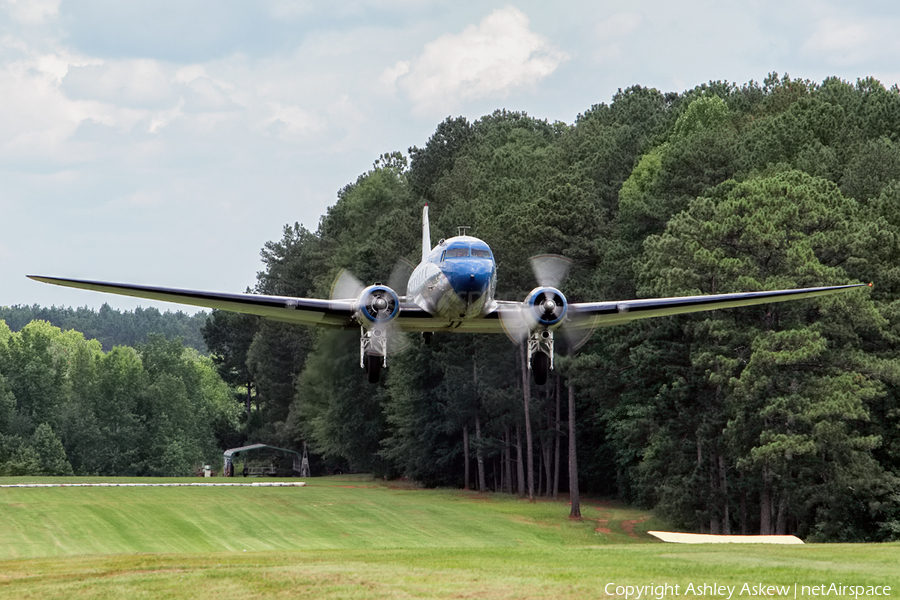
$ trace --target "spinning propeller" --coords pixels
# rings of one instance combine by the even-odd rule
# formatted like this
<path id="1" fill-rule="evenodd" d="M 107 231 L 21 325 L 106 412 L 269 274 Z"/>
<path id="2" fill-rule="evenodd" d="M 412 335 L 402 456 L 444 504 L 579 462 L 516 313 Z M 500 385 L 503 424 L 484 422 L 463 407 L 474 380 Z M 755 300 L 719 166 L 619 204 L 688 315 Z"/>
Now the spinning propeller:
<path id="1" fill-rule="evenodd" d="M 530 259 L 532 270 L 538 285 L 542 287 L 549 287 L 558 288 L 567 276 L 572 264 L 571 260 L 561 256 L 560 255 L 537 255 Z"/>
<path id="2" fill-rule="evenodd" d="M 332 286 L 331 300 L 354 300 L 356 308 L 355 315 L 361 326 L 367 331 L 369 338 L 373 343 L 367 348 L 366 353 L 380 355 L 397 353 L 409 347 L 410 342 L 393 320 L 399 312 L 400 298 L 391 286 L 375 285 L 366 287 L 350 272 L 344 269 L 337 276 Z M 391 279 L 392 283 L 402 275 L 403 269 L 397 264 Z M 406 283 L 401 283 L 402 287 L 405 292 Z"/>
<path id="3" fill-rule="evenodd" d="M 573 321 L 576 317 L 568 313 L 568 303 L 563 293 L 558 289 L 567 277 L 572 261 L 564 257 L 556 255 L 540 255 L 530 258 L 532 270 L 539 287 L 531 291 L 523 302 L 512 304 L 502 304 L 499 315 L 501 322 L 508 336 L 517 344 L 523 343 L 532 332 L 545 331 L 554 331 L 562 334 L 568 346 L 573 349 L 583 344 L 590 336 L 593 331 L 589 328 L 577 327 Z"/>

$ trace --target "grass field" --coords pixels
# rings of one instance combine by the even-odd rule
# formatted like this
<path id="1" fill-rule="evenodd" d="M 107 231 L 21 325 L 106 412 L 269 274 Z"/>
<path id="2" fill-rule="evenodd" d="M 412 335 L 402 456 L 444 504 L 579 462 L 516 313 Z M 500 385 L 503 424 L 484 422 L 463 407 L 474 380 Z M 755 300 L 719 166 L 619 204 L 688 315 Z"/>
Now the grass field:
<path id="1" fill-rule="evenodd" d="M 353 476 L 308 479 L 307 488 L 0 488 L 0 598 L 26 598 L 595 598 L 609 595 L 624 600 L 639 600 L 636 589 L 626 599 L 624 585 L 679 585 L 678 593 L 667 589 L 666 598 L 710 595 L 710 589 L 688 588 L 688 584 L 733 586 L 732 598 L 747 599 L 754 585 L 798 586 L 798 598 L 806 585 L 891 586 L 888 596 L 900 598 L 900 545 L 714 546 L 669 545 L 655 542 L 644 532 L 666 527 L 646 513 L 601 502 L 586 502 L 582 522 L 570 521 L 564 502 L 529 502 L 510 497 L 444 490 L 425 490 Z M 83 478 L 61 480 L 29 478 L 37 482 L 109 481 Z M 25 482 L 8 477 L 0 483 Z"/>

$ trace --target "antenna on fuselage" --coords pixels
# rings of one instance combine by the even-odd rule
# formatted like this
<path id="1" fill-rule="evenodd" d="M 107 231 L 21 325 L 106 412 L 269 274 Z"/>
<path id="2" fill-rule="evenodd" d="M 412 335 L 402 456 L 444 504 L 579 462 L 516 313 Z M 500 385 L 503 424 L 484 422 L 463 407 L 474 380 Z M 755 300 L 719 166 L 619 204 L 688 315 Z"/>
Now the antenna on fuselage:
<path id="1" fill-rule="evenodd" d="M 458 235 L 460 236 L 464 236 L 467 234 L 467 230 L 471 229 L 471 226 L 458 226 Z"/>

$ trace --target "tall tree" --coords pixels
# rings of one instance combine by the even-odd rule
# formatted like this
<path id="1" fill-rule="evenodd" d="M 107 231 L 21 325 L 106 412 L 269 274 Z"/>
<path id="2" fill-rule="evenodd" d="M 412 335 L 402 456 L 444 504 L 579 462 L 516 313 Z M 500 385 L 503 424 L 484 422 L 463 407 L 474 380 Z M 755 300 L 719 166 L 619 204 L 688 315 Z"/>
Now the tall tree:
<path id="1" fill-rule="evenodd" d="M 260 328 L 258 316 L 216 310 L 211 313 L 202 329 L 202 334 L 218 373 L 225 382 L 237 389 L 241 389 L 240 398 L 244 405 L 246 419 L 249 421 L 251 413 L 251 404 L 256 386 L 248 364 L 248 357 L 253 340 Z"/>
<path id="2" fill-rule="evenodd" d="M 867 402 L 881 394 L 880 380 L 886 373 L 875 356 L 845 349 L 863 336 L 879 336 L 885 323 L 865 294 L 819 300 L 813 306 L 800 302 L 730 311 L 727 315 L 696 317 L 703 322 L 690 324 L 691 370 L 686 372 L 687 389 L 696 397 L 708 398 L 707 412 L 721 417 L 701 419 L 691 425 L 697 432 L 697 476 L 716 469 L 720 454 L 729 450 L 729 460 L 739 470 L 759 481 L 760 530 L 784 532 L 788 522 L 798 523 L 804 533 L 819 530 L 821 514 L 832 509 L 820 491 L 848 472 L 848 462 L 865 467 L 867 485 L 885 481 L 883 473 L 867 454 L 879 441 L 837 423 L 868 420 Z M 878 237 L 876 229 L 857 220 L 855 202 L 844 199 L 833 184 L 793 170 L 720 187 L 714 197 L 698 198 L 686 212 L 670 221 L 666 234 L 648 239 L 642 276 L 649 293 L 713 293 L 744 289 L 769 289 L 830 284 L 848 281 L 843 266 L 871 254 L 866 248 Z M 719 487 L 710 477 L 710 503 Z M 728 441 L 730 448 L 713 445 L 719 436 Z M 708 421 L 710 429 L 695 428 Z"/>

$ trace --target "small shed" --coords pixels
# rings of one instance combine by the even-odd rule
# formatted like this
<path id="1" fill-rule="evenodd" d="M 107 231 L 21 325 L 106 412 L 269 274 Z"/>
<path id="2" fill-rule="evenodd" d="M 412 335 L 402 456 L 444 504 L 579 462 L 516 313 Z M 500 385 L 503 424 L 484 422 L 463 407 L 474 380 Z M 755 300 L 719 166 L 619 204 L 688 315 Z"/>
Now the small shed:
<path id="1" fill-rule="evenodd" d="M 268 448 L 269 449 L 291 454 L 293 459 L 293 464 L 292 468 L 294 476 L 309 476 L 308 462 L 306 458 L 296 451 L 276 447 L 264 444 L 253 444 L 245 446 L 239 447 L 226 450 L 223 455 L 224 459 L 224 476 L 229 477 L 234 477 L 234 460 L 237 455 Z M 254 472 L 250 472 L 245 468 L 245 476 L 249 474 L 258 475 L 276 475 L 274 467 L 255 467 Z"/>

